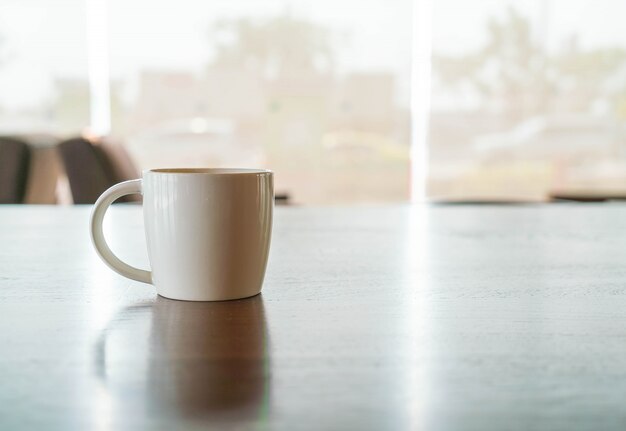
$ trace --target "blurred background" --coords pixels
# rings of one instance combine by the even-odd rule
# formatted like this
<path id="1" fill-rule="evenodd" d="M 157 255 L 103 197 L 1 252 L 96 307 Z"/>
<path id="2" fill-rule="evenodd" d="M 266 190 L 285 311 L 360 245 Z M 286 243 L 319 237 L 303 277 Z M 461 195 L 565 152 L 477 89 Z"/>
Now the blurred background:
<path id="1" fill-rule="evenodd" d="M 91 203 L 109 184 L 139 176 L 140 170 L 159 167 L 266 167 L 276 171 L 276 190 L 283 201 L 301 205 L 400 202 L 425 198 L 434 201 L 544 202 L 562 199 L 594 200 L 626 198 L 626 34 L 622 29 L 626 3 L 616 0 L 436 0 L 269 0 L 262 2 L 247 0 L 56 0 L 2 0 L 0 8 L 0 198 L 4 203 Z"/>

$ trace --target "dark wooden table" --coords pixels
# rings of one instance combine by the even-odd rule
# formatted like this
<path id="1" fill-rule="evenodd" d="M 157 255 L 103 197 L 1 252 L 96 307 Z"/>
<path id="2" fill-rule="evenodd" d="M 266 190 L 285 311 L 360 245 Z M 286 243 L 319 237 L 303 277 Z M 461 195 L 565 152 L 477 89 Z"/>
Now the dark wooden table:
<path id="1" fill-rule="evenodd" d="M 270 262 L 263 294 L 252 299 L 219 303 L 185 303 L 158 298 L 151 287 L 130 281 L 111 272 L 96 256 L 88 239 L 88 207 L 2 207 L 0 216 L 0 429 L 81 430 L 193 429 L 316 430 L 621 430 L 626 429 L 626 206 L 617 204 L 592 205 L 559 204 L 528 206 L 469 206 L 334 208 L 277 208 Z M 147 266 L 139 207 L 118 206 L 109 211 L 108 234 L 115 251 L 135 265 Z"/>

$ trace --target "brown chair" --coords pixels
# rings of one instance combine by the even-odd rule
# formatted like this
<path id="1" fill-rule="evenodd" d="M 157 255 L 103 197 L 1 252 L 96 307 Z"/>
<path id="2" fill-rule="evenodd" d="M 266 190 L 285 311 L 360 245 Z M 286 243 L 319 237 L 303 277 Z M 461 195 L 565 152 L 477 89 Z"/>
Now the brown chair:
<path id="1" fill-rule="evenodd" d="M 17 139 L 6 137 L 0 137 L 0 204 L 16 204 L 23 203 L 25 197 L 31 157 L 29 146 L 24 142 Z"/>
<path id="2" fill-rule="evenodd" d="M 128 154 L 122 146 L 107 140 L 100 140 L 92 142 L 84 138 L 80 137 L 67 140 L 58 144 L 58 149 L 65 168 L 73 198 L 74 204 L 93 204 L 106 189 L 119 182 L 139 178 L 139 174 Z M 118 202 L 133 202 L 141 200 L 137 195 L 130 195 L 119 199 Z"/>

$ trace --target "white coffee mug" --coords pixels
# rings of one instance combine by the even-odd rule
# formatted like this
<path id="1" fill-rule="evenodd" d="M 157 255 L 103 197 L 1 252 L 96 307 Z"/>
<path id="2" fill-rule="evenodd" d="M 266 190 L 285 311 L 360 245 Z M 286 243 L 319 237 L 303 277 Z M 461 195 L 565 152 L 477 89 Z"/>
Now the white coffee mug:
<path id="1" fill-rule="evenodd" d="M 269 253 L 274 200 L 272 171 L 252 169 L 155 169 L 144 172 L 143 179 L 122 182 L 106 190 L 95 203 L 91 217 L 91 236 L 95 249 L 106 264 L 116 272 L 131 279 L 155 285 L 158 295 L 173 299 L 195 301 L 212 301 L 244 298 L 258 294 L 261 290 Z M 142 270 L 124 263 L 112 253 L 105 240 L 102 227 L 105 212 L 111 203 L 123 195 L 142 193 L 145 232 L 151 271 Z"/>

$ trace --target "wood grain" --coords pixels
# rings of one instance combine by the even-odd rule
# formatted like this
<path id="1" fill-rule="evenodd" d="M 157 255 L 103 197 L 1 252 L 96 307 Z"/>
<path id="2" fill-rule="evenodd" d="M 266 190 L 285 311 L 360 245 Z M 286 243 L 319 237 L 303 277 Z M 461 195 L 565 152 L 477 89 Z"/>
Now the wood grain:
<path id="1" fill-rule="evenodd" d="M 624 429 L 626 422 L 626 262 L 626 206 L 561 204 L 522 206 L 392 206 L 357 208 L 277 208 L 271 256 L 263 294 L 252 299 L 219 303 L 188 303 L 157 298 L 152 288 L 119 277 L 98 260 L 88 239 L 88 207 L 0 207 L 0 429 L 93 430 L 158 429 L 397 430 L 553 430 Z M 112 208 L 105 227 L 113 249 L 132 264 L 147 267 L 140 208 L 120 205 Z"/>

